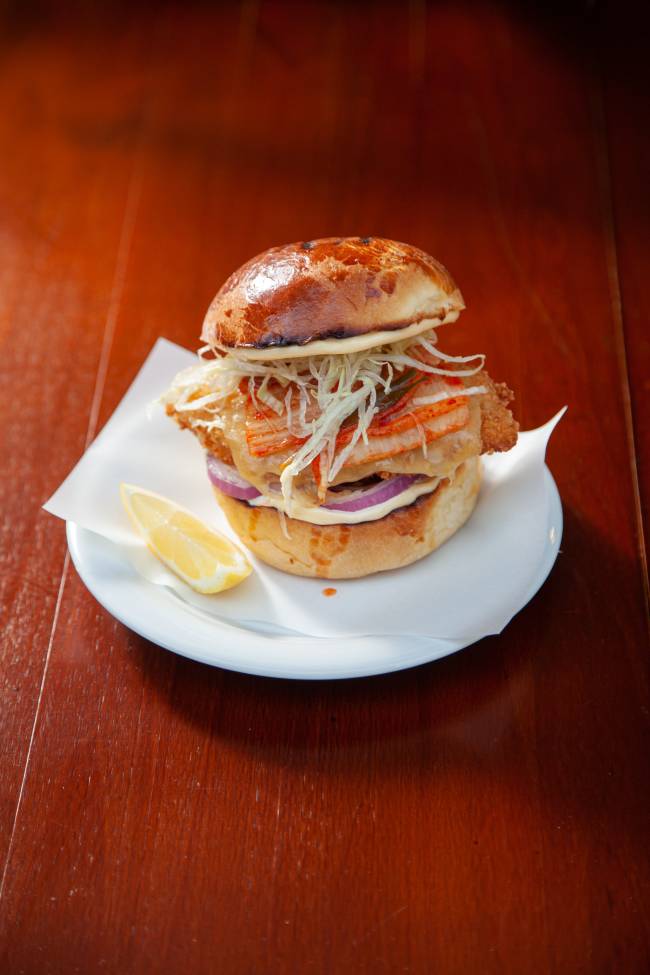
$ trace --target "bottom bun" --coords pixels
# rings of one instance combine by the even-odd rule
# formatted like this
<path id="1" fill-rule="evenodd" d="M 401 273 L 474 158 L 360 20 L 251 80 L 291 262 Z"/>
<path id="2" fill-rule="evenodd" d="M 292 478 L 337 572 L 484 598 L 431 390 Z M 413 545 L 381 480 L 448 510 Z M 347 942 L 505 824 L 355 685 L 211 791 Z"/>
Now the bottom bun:
<path id="1" fill-rule="evenodd" d="M 244 544 L 259 558 L 270 565 L 294 575 L 331 579 L 355 578 L 407 565 L 426 556 L 439 547 L 463 525 L 474 509 L 478 495 L 481 477 L 480 458 L 475 457 L 460 465 L 452 480 L 443 480 L 433 492 L 422 496 L 407 507 L 397 509 L 379 520 L 350 525 L 334 525 L 320 526 L 294 519 L 285 518 L 289 538 L 284 534 L 279 513 L 274 508 L 253 506 L 225 495 L 215 487 L 214 492 L 231 526 Z"/>

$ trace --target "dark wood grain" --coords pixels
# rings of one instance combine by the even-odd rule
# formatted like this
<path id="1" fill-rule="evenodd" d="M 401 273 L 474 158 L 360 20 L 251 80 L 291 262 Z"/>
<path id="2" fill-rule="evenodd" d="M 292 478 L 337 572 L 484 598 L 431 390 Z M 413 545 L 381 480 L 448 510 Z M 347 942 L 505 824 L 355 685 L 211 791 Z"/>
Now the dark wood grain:
<path id="1" fill-rule="evenodd" d="M 639 550 L 647 581 L 646 541 L 648 528 L 647 513 L 650 509 L 650 341 L 647 325 L 649 313 L 647 289 L 644 284 L 647 256 L 650 252 L 650 194 L 646 191 L 647 175 L 650 169 L 650 133 L 641 122 L 650 87 L 645 39 L 650 29 L 650 16 L 647 9 L 634 9 L 625 40 L 614 27 L 612 9 L 598 23 L 599 51 L 603 54 L 602 89 L 603 111 L 608 133 L 607 160 L 611 181 L 611 223 L 616 252 L 613 314 L 619 318 L 624 340 L 619 351 L 623 369 L 629 376 L 629 412 L 628 437 L 639 480 L 639 490 L 636 500 Z"/>
<path id="2" fill-rule="evenodd" d="M 0 373 L 4 402 L 0 441 L 4 470 L 0 485 L 1 529 L 0 611 L 3 619 L 3 652 L 0 664 L 2 789 L 0 795 L 0 847 L 4 864 L 49 647 L 49 640 L 64 573 L 65 542 L 59 527 L 38 510 L 41 504 L 70 468 L 95 430 L 102 383 L 98 373 L 104 332 L 114 297 L 115 270 L 133 161 L 132 130 L 142 110 L 142 57 L 147 45 L 143 25 L 117 29 L 114 46 L 122 67 L 110 77 L 111 54 L 95 38 L 52 27 L 23 36 L 15 23 L 4 33 L 3 78 L 0 87 L 0 211 L 2 215 L 2 282 L 0 289 Z"/>
<path id="3" fill-rule="evenodd" d="M 521 8 L 411 4 L 268 4 L 104 7 L 81 18 L 30 20 L 5 42 L 12 71 L 0 76 L 0 107 L 28 99 L 12 126 L 2 112 L 0 144 L 16 143 L 15 164 L 0 191 L 13 205 L 0 336 L 10 392 L 26 402 L 2 427 L 13 471 L 4 511 L 14 548 L 3 577 L 11 626 L 5 665 L 25 682 L 6 713 L 5 813 L 8 856 L 2 894 L 2 962 L 7 973 L 342 973 L 642 973 L 648 969 L 647 639 L 632 431 L 640 408 L 620 347 L 623 337 L 638 349 L 640 327 L 627 318 L 647 251 L 641 225 L 621 188 L 635 148 L 611 155 L 612 96 L 594 67 L 600 38 L 575 13 L 546 20 Z M 193 347 L 205 307 L 222 279 L 242 261 L 273 243 L 330 234 L 379 233 L 413 242 L 440 257 L 459 280 L 469 307 L 448 345 L 488 351 L 492 372 L 515 386 L 522 425 L 531 427 L 569 403 L 548 458 L 564 499 L 566 525 L 562 553 L 546 586 L 500 637 L 417 671 L 361 681 L 308 684 L 250 678 L 200 666 L 151 646 L 108 617 L 70 572 L 54 615 L 64 553 L 63 528 L 35 510 L 81 451 L 86 435 L 107 420 L 158 334 Z M 30 585 L 44 570 L 32 561 L 34 525 L 49 579 L 44 599 Z M 29 257 L 53 224 L 62 228 L 37 270 Z M 30 164 L 35 148 L 50 155 L 44 178 Z"/>

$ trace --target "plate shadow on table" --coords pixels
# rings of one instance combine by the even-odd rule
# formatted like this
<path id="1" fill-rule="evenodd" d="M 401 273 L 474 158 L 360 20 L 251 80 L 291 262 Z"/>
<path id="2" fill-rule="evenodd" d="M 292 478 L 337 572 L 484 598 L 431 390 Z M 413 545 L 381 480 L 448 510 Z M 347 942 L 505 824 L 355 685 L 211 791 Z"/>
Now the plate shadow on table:
<path id="1" fill-rule="evenodd" d="M 317 682 L 252 677 L 210 667 L 170 654 L 135 636 L 134 658 L 147 686 L 164 699 L 164 705 L 207 738 L 210 747 L 238 748 L 255 762 L 282 764 L 296 770 L 325 776 L 354 777 L 371 765 L 377 775 L 398 777 L 416 764 L 421 779 L 463 772 L 519 790 L 535 787 L 568 815 L 584 812 L 593 815 L 614 791 L 645 781 L 641 720 L 636 738 L 628 720 L 617 719 L 635 704 L 630 698 L 634 654 L 625 652 L 644 636 L 635 607 L 638 567 L 600 537 L 573 511 L 567 510 L 562 552 L 546 584 L 499 637 L 492 637 L 447 658 L 403 672 L 363 679 Z M 604 609 L 613 586 L 617 599 Z M 629 836 L 636 824 L 624 822 Z M 625 806 L 614 799 L 625 819 Z M 598 760 L 586 761 L 597 750 Z"/>

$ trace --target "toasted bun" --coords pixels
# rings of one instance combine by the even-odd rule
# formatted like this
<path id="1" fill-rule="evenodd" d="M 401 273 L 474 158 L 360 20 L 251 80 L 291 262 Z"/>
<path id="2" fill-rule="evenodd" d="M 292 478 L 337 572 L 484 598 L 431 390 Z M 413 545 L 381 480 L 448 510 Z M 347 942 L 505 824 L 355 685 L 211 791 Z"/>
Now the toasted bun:
<path id="1" fill-rule="evenodd" d="M 481 476 L 480 458 L 476 457 L 459 466 L 453 481 L 443 481 L 433 493 L 422 496 L 407 507 L 395 511 L 380 520 L 353 525 L 318 526 L 287 518 L 288 538 L 283 534 L 279 513 L 273 508 L 256 508 L 227 496 L 214 487 L 214 492 L 232 528 L 247 547 L 264 562 L 286 572 L 296 575 L 331 579 L 354 578 L 407 565 L 431 553 L 459 529 L 473 511 L 479 491 Z"/>
<path id="2" fill-rule="evenodd" d="M 303 356 L 305 344 L 335 339 L 344 340 L 373 333 L 393 332 L 422 324 L 424 328 L 456 319 L 464 306 L 463 297 L 446 269 L 426 253 L 412 246 L 384 238 L 328 238 L 272 248 L 246 263 L 227 280 L 214 299 L 205 318 L 201 337 L 206 343 L 259 353 L 282 349 L 285 356 L 293 346 Z"/>

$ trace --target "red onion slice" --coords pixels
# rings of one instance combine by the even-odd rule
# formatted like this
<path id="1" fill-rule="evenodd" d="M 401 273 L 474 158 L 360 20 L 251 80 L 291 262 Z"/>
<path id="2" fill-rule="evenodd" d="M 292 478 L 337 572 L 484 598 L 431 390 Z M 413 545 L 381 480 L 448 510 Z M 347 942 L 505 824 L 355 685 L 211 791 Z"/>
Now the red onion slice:
<path id="1" fill-rule="evenodd" d="M 355 512 L 384 503 L 394 498 L 410 487 L 418 478 L 417 476 L 399 475 L 376 484 L 347 496 L 344 500 L 329 503 L 322 506 L 327 509 L 337 511 Z"/>
<path id="2" fill-rule="evenodd" d="M 240 475 L 236 468 L 221 461 L 209 452 L 206 456 L 208 477 L 212 483 L 228 496 L 241 500 L 251 500 L 259 496 L 261 492 Z"/>
<path id="3" fill-rule="evenodd" d="M 415 482 L 420 479 L 420 475 L 398 475 L 366 488 L 347 493 L 340 501 L 335 501 L 321 506 L 326 509 L 335 511 L 356 512 L 384 503 L 396 497 L 405 491 Z M 240 475 L 236 468 L 220 460 L 210 453 L 206 455 L 208 476 L 211 482 L 225 494 L 236 499 L 249 501 L 260 496 L 261 492 Z"/>

